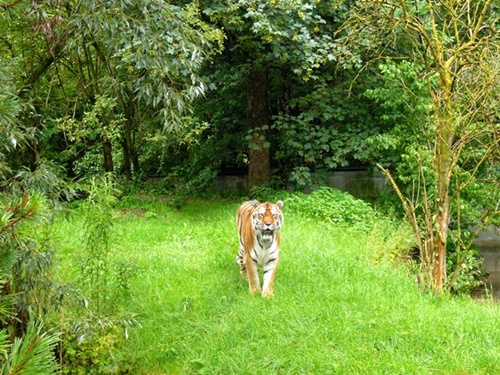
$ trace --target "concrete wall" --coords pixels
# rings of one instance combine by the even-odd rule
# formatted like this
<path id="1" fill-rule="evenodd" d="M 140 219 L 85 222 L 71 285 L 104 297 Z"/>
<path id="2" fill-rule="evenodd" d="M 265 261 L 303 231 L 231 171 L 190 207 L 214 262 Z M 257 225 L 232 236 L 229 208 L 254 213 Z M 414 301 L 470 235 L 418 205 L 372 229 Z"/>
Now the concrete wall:
<path id="1" fill-rule="evenodd" d="M 326 182 L 328 186 L 347 192 L 356 197 L 370 200 L 376 198 L 380 192 L 390 188 L 390 184 L 382 173 L 378 171 L 373 172 L 361 170 L 353 171 L 337 171 L 327 178 Z M 245 174 L 238 176 L 220 176 L 216 178 L 215 186 L 218 191 L 232 191 L 244 194 L 248 191 L 248 178 Z M 486 231 L 481 232 L 475 242 L 480 246 L 490 246 L 499 248 L 500 240 L 500 228 L 492 226 Z"/>
<path id="2" fill-rule="evenodd" d="M 215 189 L 220 192 L 224 191 L 239 192 L 244 193 L 248 191 L 248 175 L 227 175 L 225 176 L 218 176 L 215 181 Z"/>
<path id="3" fill-rule="evenodd" d="M 372 172 L 361 170 L 353 171 L 338 171 L 333 173 L 326 181 L 327 185 L 349 193 L 356 197 L 369 199 L 377 197 L 379 192 L 387 188 L 387 183 L 385 178 L 379 171 Z M 218 191 L 231 191 L 246 192 L 248 189 L 248 177 L 245 175 L 228 175 L 224 176 L 218 176 L 215 182 L 215 186 Z"/>
<path id="4" fill-rule="evenodd" d="M 337 171 L 327 178 L 327 185 L 331 187 L 339 189 L 339 190 L 348 192 L 352 195 L 359 198 L 370 199 L 376 198 L 380 192 L 388 188 L 386 177 L 378 171 L 373 172 L 364 170 L 360 170 L 358 171 Z"/>
<path id="5" fill-rule="evenodd" d="M 500 251 L 500 227 L 495 226 L 491 225 L 486 228 L 488 229 L 481 231 L 474 241 L 475 244 L 482 248 L 495 248 Z M 477 230 L 477 227 L 472 227 L 471 230 L 473 231 Z"/>

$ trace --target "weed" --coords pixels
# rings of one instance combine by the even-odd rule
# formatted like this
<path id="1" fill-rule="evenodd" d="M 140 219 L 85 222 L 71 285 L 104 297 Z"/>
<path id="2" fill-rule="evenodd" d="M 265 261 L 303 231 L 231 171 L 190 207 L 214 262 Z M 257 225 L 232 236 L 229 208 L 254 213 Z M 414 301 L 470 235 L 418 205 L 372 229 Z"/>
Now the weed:
<path id="1" fill-rule="evenodd" d="M 83 246 L 80 255 L 80 269 L 77 278 L 77 295 L 83 303 L 79 304 L 74 303 L 75 296 L 67 307 L 61 319 L 63 334 L 61 353 L 63 358 L 63 372 L 67 374 L 113 374 L 124 373 L 128 362 L 120 350 L 128 333 L 128 328 L 136 323 L 134 314 L 124 312 L 124 306 L 130 296 L 129 283 L 133 275 L 133 269 L 129 261 L 112 262 L 113 253 L 112 240 L 114 233 L 114 209 L 117 202 L 115 186 L 111 177 L 107 176 L 101 179 L 91 179 L 88 191 L 88 197 L 81 206 L 83 230 Z"/>

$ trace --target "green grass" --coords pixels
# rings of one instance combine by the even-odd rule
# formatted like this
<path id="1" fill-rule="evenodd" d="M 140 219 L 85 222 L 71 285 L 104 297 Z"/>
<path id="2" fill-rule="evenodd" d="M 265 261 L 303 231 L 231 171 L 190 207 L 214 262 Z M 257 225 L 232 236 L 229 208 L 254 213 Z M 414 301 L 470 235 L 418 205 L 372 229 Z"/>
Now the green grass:
<path id="1" fill-rule="evenodd" d="M 130 281 L 132 297 L 124 309 L 138 313 L 142 328 L 131 329 L 126 350 L 135 374 L 491 374 L 500 373 L 500 307 L 493 301 L 479 302 L 466 298 L 439 296 L 423 292 L 406 270 L 374 261 L 374 254 L 383 252 L 380 236 L 362 230 L 339 228 L 319 224 L 288 211 L 286 206 L 279 268 L 277 272 L 274 298 L 267 299 L 249 294 L 246 281 L 241 279 L 235 260 L 238 243 L 234 217 L 238 203 L 192 202 L 179 211 L 158 200 L 140 200 L 128 199 L 117 213 L 113 246 L 115 260 L 131 262 L 135 268 L 135 275 Z M 78 261 L 82 242 L 76 234 L 80 223 L 77 219 L 58 225 L 61 241 L 60 261 L 63 274 L 70 278 L 72 268 Z"/>

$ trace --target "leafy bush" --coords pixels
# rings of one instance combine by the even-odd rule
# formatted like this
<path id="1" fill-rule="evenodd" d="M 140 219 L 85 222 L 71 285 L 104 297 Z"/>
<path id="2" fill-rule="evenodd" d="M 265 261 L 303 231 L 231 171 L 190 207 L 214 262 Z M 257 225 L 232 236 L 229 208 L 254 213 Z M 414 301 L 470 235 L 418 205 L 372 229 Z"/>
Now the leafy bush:
<path id="1" fill-rule="evenodd" d="M 217 170 L 209 166 L 205 167 L 200 167 L 200 165 L 186 165 L 174 168 L 165 180 L 168 187 L 170 187 L 170 191 L 178 195 L 182 195 L 183 197 L 192 196 L 198 196 L 212 192 L 213 190 L 214 181 L 217 175 Z"/>
<path id="2" fill-rule="evenodd" d="M 19 170 L 14 178 L 18 186 L 27 191 L 43 194 L 50 208 L 54 208 L 62 211 L 64 202 L 69 202 L 75 199 L 77 195 L 75 187 L 65 179 L 65 173 L 62 167 L 49 160 L 43 158 L 37 161 L 36 169 L 32 171 L 28 168 L 24 167 Z"/>
<path id="3" fill-rule="evenodd" d="M 344 226 L 359 225 L 369 225 L 376 214 L 369 204 L 353 197 L 349 194 L 336 189 L 324 187 L 308 195 L 300 192 L 294 193 L 285 201 L 289 210 L 299 212 L 313 219 L 318 219 L 336 225 Z"/>
<path id="4" fill-rule="evenodd" d="M 374 158 L 369 152 L 371 146 L 368 140 L 380 133 L 384 133 L 388 130 L 382 127 L 382 122 L 377 118 L 378 108 L 374 104 L 372 99 L 363 94 L 363 85 L 359 85 L 365 78 L 359 75 L 356 84 L 352 82 L 348 72 L 346 76 L 335 76 L 334 83 L 331 76 L 326 75 L 304 95 L 291 101 L 289 107 L 290 114 L 284 113 L 276 117 L 271 129 L 276 131 L 278 135 L 275 158 L 279 161 L 280 168 L 285 175 L 289 176 L 289 181 L 297 186 L 302 187 L 317 183 L 316 178 L 322 174 L 331 174 L 335 168 L 370 163 Z M 363 84 L 370 85 L 371 78 Z M 346 96 L 347 90 L 351 95 Z"/>
<path id="5" fill-rule="evenodd" d="M 448 250 L 446 259 L 449 276 L 448 281 L 448 286 L 453 293 L 460 294 L 470 294 L 476 289 L 483 287 L 485 287 L 488 274 L 489 273 L 483 269 L 483 260 L 479 255 L 479 251 L 474 247 L 467 249 L 460 249 L 463 251 L 457 251 L 456 249 Z"/>
<path id="6" fill-rule="evenodd" d="M 372 246 L 374 250 L 374 258 L 376 262 L 394 264 L 399 267 L 402 264 L 408 266 L 410 270 L 418 268 L 417 260 L 418 256 L 418 250 L 411 227 L 407 222 L 390 214 L 384 214 L 383 217 L 376 221 L 373 229 L 368 234 L 369 242 Z"/>
<path id="7" fill-rule="evenodd" d="M 114 164 L 120 164 L 122 159 L 119 144 L 121 137 L 120 131 L 123 127 L 125 120 L 124 115 L 116 113 L 117 104 L 116 99 L 110 97 L 97 95 L 95 102 L 88 111 L 85 111 L 80 120 L 69 115 L 55 120 L 55 126 L 60 130 L 64 132 L 68 145 L 66 150 L 55 157 L 59 158 L 62 156 L 72 161 L 74 171 L 77 175 L 89 177 L 103 172 L 103 143 L 109 143 L 112 155 L 114 160 Z"/>
<path id="8" fill-rule="evenodd" d="M 127 373 L 129 368 L 127 363 L 126 352 L 123 347 L 124 345 L 123 332 L 120 326 L 116 324 L 116 320 L 114 316 L 109 320 L 105 318 L 101 319 L 90 314 L 84 317 L 80 317 L 78 324 L 71 327 L 65 326 L 66 331 L 63 338 L 64 342 L 64 365 L 62 369 L 62 374 L 73 374 L 77 375 L 84 374 L 88 375 L 109 374 L 120 374 Z"/>

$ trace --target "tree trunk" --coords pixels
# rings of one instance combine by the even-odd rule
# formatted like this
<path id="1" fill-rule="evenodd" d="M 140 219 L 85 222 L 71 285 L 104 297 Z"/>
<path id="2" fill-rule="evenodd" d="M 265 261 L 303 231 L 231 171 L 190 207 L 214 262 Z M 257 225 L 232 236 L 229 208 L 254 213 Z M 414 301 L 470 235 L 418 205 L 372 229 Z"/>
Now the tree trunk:
<path id="1" fill-rule="evenodd" d="M 132 179 L 132 172 L 139 175 L 140 171 L 137 152 L 135 148 L 133 136 L 134 124 L 134 112 L 135 110 L 130 100 L 126 100 L 126 97 L 118 90 L 116 93 L 118 103 L 125 116 L 125 122 L 122 134 L 123 164 L 123 172 L 127 180 Z M 95 42 L 92 43 L 99 57 L 106 67 L 110 76 L 115 78 L 117 74 L 111 67 L 104 53 L 103 53 L 99 44 Z M 129 98 L 133 97 L 133 95 L 127 95 Z"/>
<path id="2" fill-rule="evenodd" d="M 140 169 L 137 152 L 135 148 L 133 133 L 134 128 L 133 121 L 133 117 L 131 113 L 133 109 L 130 104 L 129 108 L 124 108 L 126 119 L 123 131 L 123 137 L 122 141 L 123 151 L 123 165 L 124 173 L 127 179 L 130 180 L 133 173 L 137 175 L 140 173 Z"/>
<path id="3" fill-rule="evenodd" d="M 436 184 L 437 194 L 434 214 L 436 227 L 434 237 L 432 264 L 435 290 L 440 292 L 446 280 L 446 250 L 449 220 L 449 195 L 450 183 L 453 170 L 453 153 L 452 146 L 455 129 L 453 117 L 453 98 L 451 72 L 443 67 L 440 73 L 440 85 L 441 91 L 435 96 L 437 134 L 435 144 L 435 149 L 434 168 L 436 176 Z"/>
<path id="4" fill-rule="evenodd" d="M 112 145 L 110 141 L 109 140 L 105 140 L 104 142 L 103 140 L 103 146 L 104 166 L 104 170 L 107 172 L 114 172 L 114 165 L 112 155 Z"/>
<path id="5" fill-rule="evenodd" d="M 449 190 L 451 170 L 451 143 L 452 139 L 444 134 L 440 134 L 437 139 L 436 152 L 436 175 L 437 199 L 435 209 L 435 214 L 437 227 L 434 237 L 434 246 L 433 267 L 435 290 L 440 292 L 446 280 L 446 249 L 449 219 Z"/>
<path id="6" fill-rule="evenodd" d="M 265 127 L 269 126 L 270 122 L 269 99 L 269 85 L 267 71 L 263 68 L 259 68 L 250 71 L 248 78 L 247 111 L 247 118 L 248 124 L 252 137 L 249 144 L 249 188 L 262 185 L 269 182 L 271 178 L 269 146 L 265 137 L 266 133 Z"/>
<path id="7" fill-rule="evenodd" d="M 129 150 L 126 142 L 124 137 L 122 140 L 123 161 L 123 172 L 127 180 L 131 180 L 132 174 L 131 160 Z"/>
<path id="8" fill-rule="evenodd" d="M 450 161 L 449 159 L 451 150 L 446 139 L 438 137 L 436 155 L 436 171 L 437 199 L 435 209 L 436 225 L 437 223 L 436 233 L 432 236 L 434 237 L 433 252 L 431 260 L 433 269 L 434 285 L 435 290 L 439 292 L 442 288 L 446 279 L 446 252 L 447 236 L 449 220 L 449 178 L 447 177 L 450 171 Z"/>
<path id="9" fill-rule="evenodd" d="M 125 127 L 123 133 L 123 138 L 122 142 L 123 150 L 123 163 L 124 173 L 127 180 L 130 180 L 132 176 L 132 147 L 133 149 L 132 141 L 130 120 L 128 118 L 125 123 Z"/>

